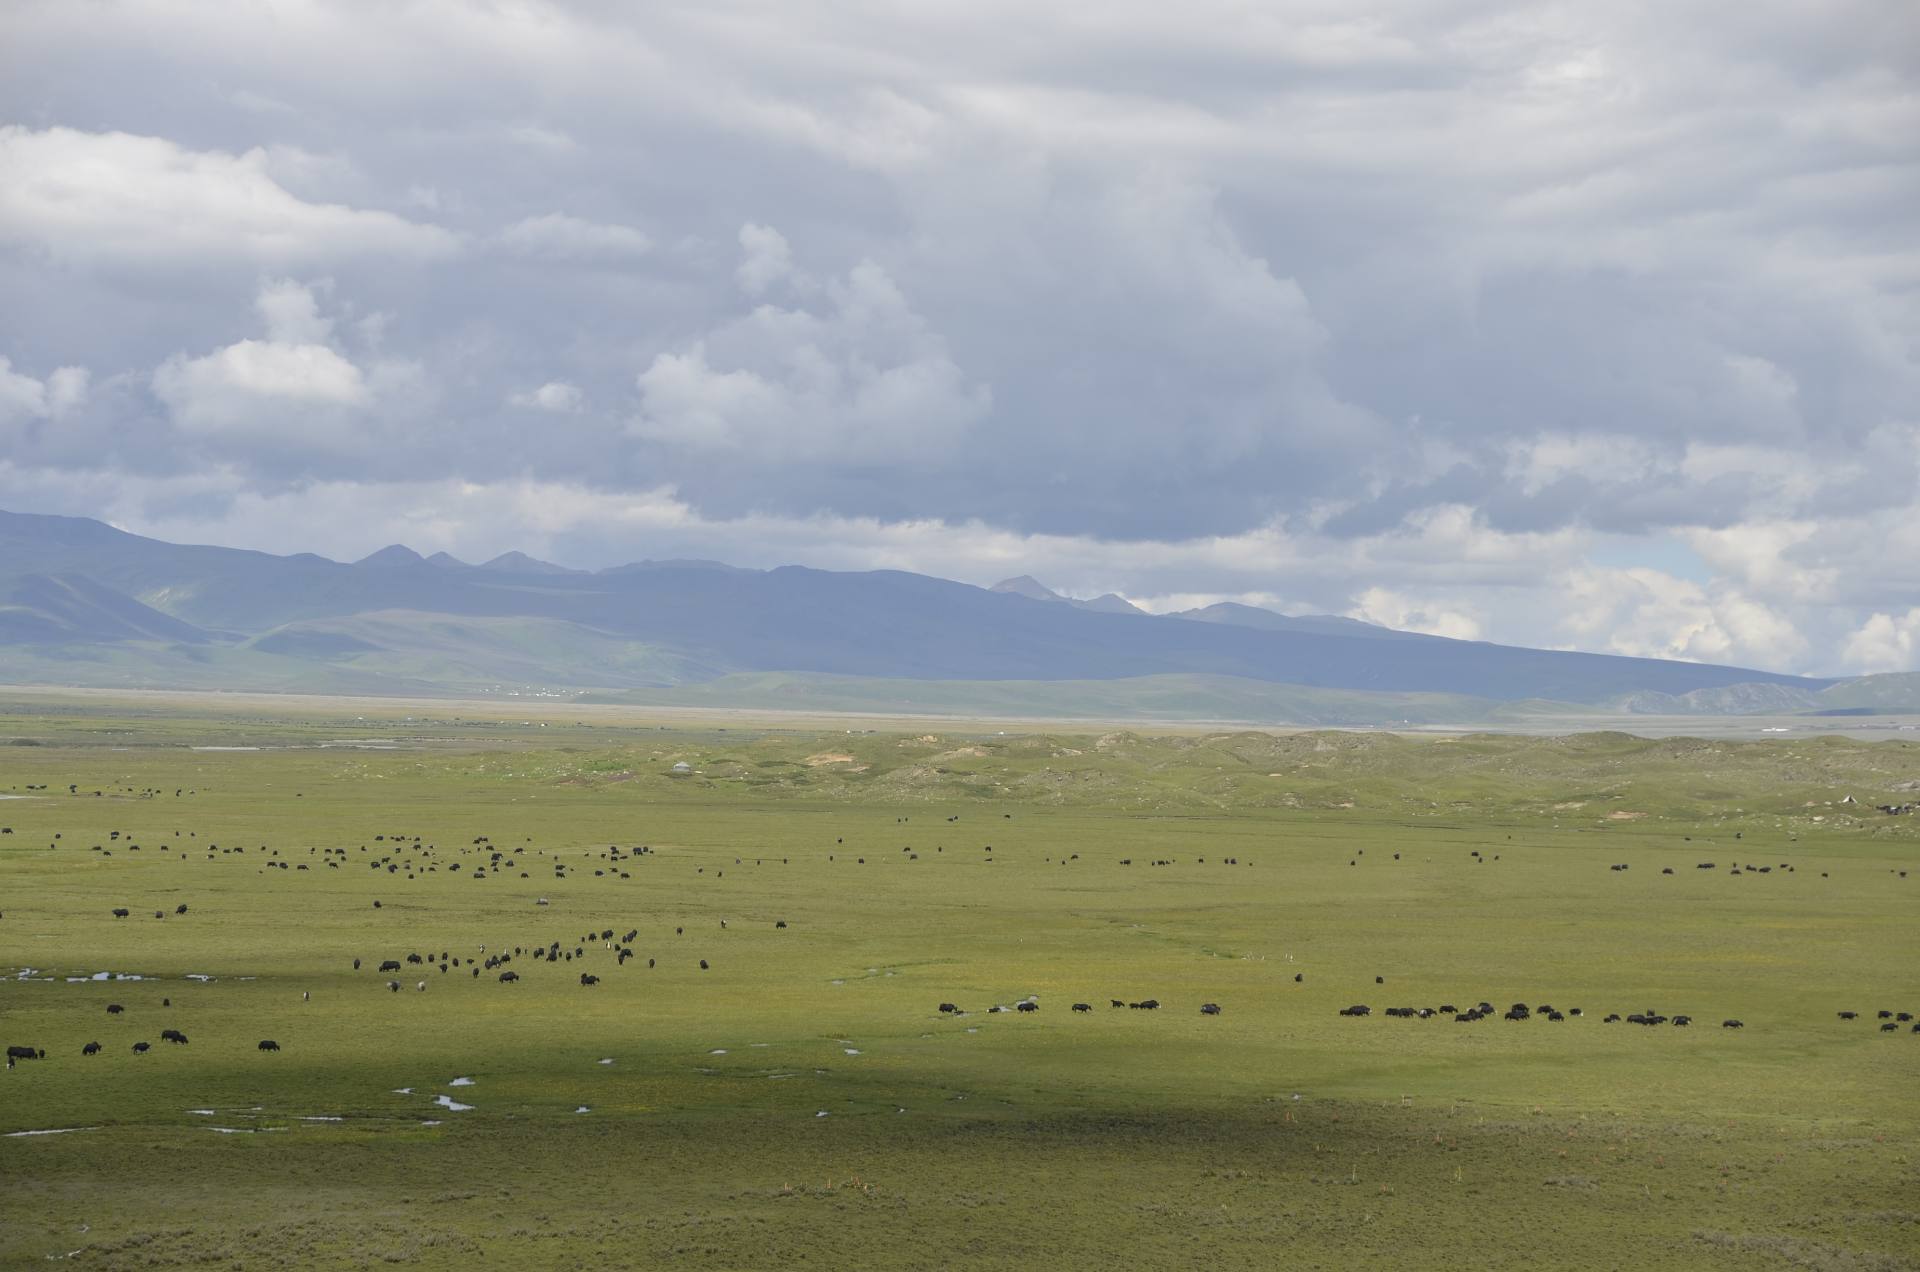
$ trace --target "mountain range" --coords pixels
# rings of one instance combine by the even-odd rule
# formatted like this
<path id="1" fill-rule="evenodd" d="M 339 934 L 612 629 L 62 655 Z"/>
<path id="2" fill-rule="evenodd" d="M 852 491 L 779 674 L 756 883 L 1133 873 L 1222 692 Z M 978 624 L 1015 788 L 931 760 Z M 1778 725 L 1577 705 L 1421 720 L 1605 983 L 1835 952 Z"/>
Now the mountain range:
<path id="1" fill-rule="evenodd" d="M 1075 601 L 1024 575 L 987 588 L 901 571 L 835 572 L 792 566 L 761 570 L 697 560 L 643 561 L 590 573 L 511 552 L 477 565 L 392 545 L 356 562 L 167 543 L 86 519 L 0 512 L 0 680 L 18 683 L 423 695 L 497 693 L 727 706 L 1242 719 L 1316 724 L 1474 720 L 1561 704 L 1659 713 L 1897 709 L 1920 704 L 1920 676 L 1837 681 L 1702 664 L 1506 646 L 1392 630 L 1341 616 L 1291 616 L 1234 603 L 1154 616 L 1113 595 Z"/>

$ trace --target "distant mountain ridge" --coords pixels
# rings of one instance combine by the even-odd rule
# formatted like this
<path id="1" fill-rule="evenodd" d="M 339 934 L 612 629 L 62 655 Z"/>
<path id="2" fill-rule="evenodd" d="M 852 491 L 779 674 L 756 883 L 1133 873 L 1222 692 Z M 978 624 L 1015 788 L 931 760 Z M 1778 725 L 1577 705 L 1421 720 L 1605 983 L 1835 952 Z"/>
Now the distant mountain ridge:
<path id="1" fill-rule="evenodd" d="M 1146 613 L 1115 593 L 1107 593 L 1088 600 L 1072 598 L 1054 592 L 1029 575 L 1020 575 L 995 584 L 986 590 L 996 593 L 1016 595 L 1035 600 L 1064 603 L 1072 607 L 1093 612 L 1108 613 L 1141 614 Z"/>
<path id="2" fill-rule="evenodd" d="M 177 545 L 124 533 L 94 520 L 0 512 L 0 679 L 76 676 L 76 682 L 219 685 L 221 672 L 277 685 L 353 683 L 358 691 L 575 691 L 668 688 L 756 674 L 997 685 L 996 695 L 1018 695 L 1018 686 L 1201 676 L 1208 709 L 1232 699 L 1235 684 L 1267 684 L 1341 693 L 1339 712 L 1364 715 L 1348 698 L 1373 693 L 1383 714 L 1411 693 L 1507 703 L 1535 700 L 1582 704 L 1659 703 L 1710 694 L 1815 701 L 1834 682 L 1728 667 L 1495 645 L 1401 632 L 1338 616 L 1291 616 L 1229 603 L 1175 615 L 1147 615 L 1117 596 L 1073 601 L 1022 575 L 990 589 L 901 571 L 843 573 L 788 566 L 760 571 L 708 561 L 645 561 L 586 573 L 509 552 L 478 566 L 392 544 L 352 564 L 218 547 Z M 1266 711 L 1308 698 L 1258 693 Z"/>
<path id="3" fill-rule="evenodd" d="M 1229 602 L 1223 602 L 1202 608 L 1178 612 L 1172 616 L 1193 621 L 1217 623 L 1274 631 L 1298 631 L 1371 638 L 1402 638 L 1419 635 L 1371 624 L 1357 619 L 1327 615 L 1291 616 L 1260 608 Z"/>

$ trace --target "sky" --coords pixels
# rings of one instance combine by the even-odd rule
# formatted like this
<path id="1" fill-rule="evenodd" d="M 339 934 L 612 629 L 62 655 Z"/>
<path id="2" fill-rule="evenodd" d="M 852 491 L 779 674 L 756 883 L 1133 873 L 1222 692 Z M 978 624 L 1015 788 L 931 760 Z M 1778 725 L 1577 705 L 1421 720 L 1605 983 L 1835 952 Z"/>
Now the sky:
<path id="1" fill-rule="evenodd" d="M 155 537 L 353 559 L 393 541 L 478 561 L 512 548 L 581 568 L 654 557 L 917 571 L 983 584 L 1024 572 L 1074 596 L 1115 591 L 1156 612 L 1226 599 L 1463 637 L 1834 674 L 1920 668 L 1920 8 L 1881 0 L 1265 2 L 821 2 L 8 0 L 0 40 L 0 508 L 91 516 Z"/>

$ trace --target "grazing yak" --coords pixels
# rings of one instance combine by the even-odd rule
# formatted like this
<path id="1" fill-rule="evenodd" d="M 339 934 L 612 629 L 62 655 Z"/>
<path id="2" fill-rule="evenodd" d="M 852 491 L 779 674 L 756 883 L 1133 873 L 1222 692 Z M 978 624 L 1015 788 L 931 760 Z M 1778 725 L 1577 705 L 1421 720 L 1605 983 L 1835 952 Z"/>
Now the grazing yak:
<path id="1" fill-rule="evenodd" d="M 947 1014 L 958 1014 L 960 1010 L 957 1005 L 951 1002 L 943 1002 L 938 1005 L 937 1009 L 940 1013 Z"/>
<path id="2" fill-rule="evenodd" d="M 151 1043 L 144 1041 L 133 1044 L 132 1049 L 135 1054 L 143 1054 L 150 1050 Z"/>
<path id="3" fill-rule="evenodd" d="M 1083 1002 L 1073 1003 L 1071 1009 L 1074 1012 L 1090 1012 L 1093 1010 L 1090 1004 Z"/>
<path id="4" fill-rule="evenodd" d="M 102 1051 L 102 1045 L 97 1041 L 91 1041 L 82 1048 L 82 1052 L 83 1056 L 90 1056 L 98 1054 Z"/>
<path id="5" fill-rule="evenodd" d="M 1023 1013 L 1032 1013 L 1039 1011 L 1039 1006 L 1036 1002 L 1030 1001 L 1024 1001 L 1016 1005 L 1016 1010 Z"/>
<path id="6" fill-rule="evenodd" d="M 592 986 L 600 983 L 600 978 L 596 975 L 582 973 L 580 976 L 580 984 L 583 986 Z"/>
<path id="7" fill-rule="evenodd" d="M 124 1009 L 123 1005 L 116 1003 L 107 1005 L 106 1012 L 111 1015 L 117 1015 L 123 1013 Z"/>
<path id="8" fill-rule="evenodd" d="M 1364 1017 L 1372 1014 L 1369 1006 L 1356 1004 L 1339 1010 L 1340 1016 L 1357 1017 Z"/>
<path id="9" fill-rule="evenodd" d="M 280 1045 L 276 1041 L 270 1040 L 262 1040 L 257 1044 L 257 1049 L 262 1052 L 277 1052 L 281 1050 Z"/>
<path id="10" fill-rule="evenodd" d="M 1200 1010 L 1201 1014 L 1207 1015 L 1216 1016 L 1221 1014 L 1221 1009 L 1218 1004 L 1212 1003 L 1206 1003 L 1201 1006 Z"/>
<path id="11" fill-rule="evenodd" d="M 520 979 L 518 973 L 513 971 L 508 971 L 500 974 L 499 979 L 500 983 L 512 983 L 516 982 Z"/>
<path id="12" fill-rule="evenodd" d="M 28 1046 L 10 1045 L 7 1049 L 7 1057 L 10 1063 L 17 1059 L 44 1059 L 45 1054 L 44 1050 Z"/>
<path id="13" fill-rule="evenodd" d="M 189 1041 L 181 1031 L 169 1028 L 162 1031 L 160 1035 L 163 1041 L 184 1045 Z"/>

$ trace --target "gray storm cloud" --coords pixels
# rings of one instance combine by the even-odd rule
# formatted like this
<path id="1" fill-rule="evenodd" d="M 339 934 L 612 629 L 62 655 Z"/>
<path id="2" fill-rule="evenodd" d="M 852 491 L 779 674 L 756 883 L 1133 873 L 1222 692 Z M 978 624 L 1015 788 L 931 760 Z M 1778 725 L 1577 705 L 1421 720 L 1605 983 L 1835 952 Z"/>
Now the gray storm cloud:
<path id="1" fill-rule="evenodd" d="M 1158 609 L 1225 596 L 1486 638 L 1834 672 L 1920 666 L 1920 120 L 1920 18 L 1877 3 L 1416 5 L 1358 18 L 1349 5 L 857 6 L 609 6 L 591 3 L 215 6 L 136 0 L 87 7 L 33 0 L 10 8 L 0 108 L 0 506 L 95 515 L 164 535 L 349 557 L 397 538 L 471 558 L 517 547 L 592 566 L 642 555 L 920 569 L 981 582 L 1024 572 L 1083 595 L 1113 589 Z"/>

